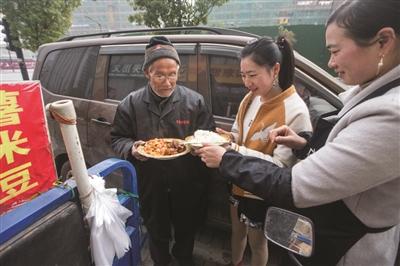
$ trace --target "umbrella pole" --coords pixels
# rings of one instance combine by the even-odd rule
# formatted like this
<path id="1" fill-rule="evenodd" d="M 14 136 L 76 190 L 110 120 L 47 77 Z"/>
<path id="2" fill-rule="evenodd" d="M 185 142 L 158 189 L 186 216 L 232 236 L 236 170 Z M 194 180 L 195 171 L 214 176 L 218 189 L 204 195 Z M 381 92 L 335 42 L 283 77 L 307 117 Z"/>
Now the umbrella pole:
<path id="1" fill-rule="evenodd" d="M 73 104 L 71 100 L 61 100 L 49 104 L 45 107 L 50 113 L 52 118 L 56 120 L 59 123 L 64 142 L 67 152 L 71 167 L 73 176 L 75 179 L 78 189 L 84 213 L 87 213 L 93 198 L 92 193 L 92 188 L 89 182 L 89 178 L 83 154 L 77 129 L 76 124 L 76 113 Z"/>

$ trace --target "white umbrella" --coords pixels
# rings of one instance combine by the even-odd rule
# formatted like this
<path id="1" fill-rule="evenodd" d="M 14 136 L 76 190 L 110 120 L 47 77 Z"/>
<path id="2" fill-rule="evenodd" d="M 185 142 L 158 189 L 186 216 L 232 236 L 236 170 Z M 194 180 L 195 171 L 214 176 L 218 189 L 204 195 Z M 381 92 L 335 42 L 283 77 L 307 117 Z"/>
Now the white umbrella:
<path id="1" fill-rule="evenodd" d="M 83 209 L 86 214 L 86 218 L 91 228 L 91 244 L 92 256 L 96 265 L 111 265 L 115 254 L 120 259 L 131 245 L 130 239 L 125 230 L 125 223 L 127 218 L 133 213 L 119 203 L 116 193 L 116 189 L 106 189 L 104 186 L 104 181 L 101 177 L 95 176 L 89 178 L 76 126 L 76 115 L 72 100 L 61 100 L 47 105 L 46 108 L 54 119 L 59 123 L 71 166 L 73 176 L 77 185 Z"/>

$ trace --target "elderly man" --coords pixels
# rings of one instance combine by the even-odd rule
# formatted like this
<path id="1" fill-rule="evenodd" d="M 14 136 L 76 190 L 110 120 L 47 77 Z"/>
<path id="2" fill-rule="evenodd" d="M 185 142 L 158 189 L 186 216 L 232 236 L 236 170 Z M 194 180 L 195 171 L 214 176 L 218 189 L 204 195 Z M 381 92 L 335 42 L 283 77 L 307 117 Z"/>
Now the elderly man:
<path id="1" fill-rule="evenodd" d="M 171 261 L 171 256 L 169 252 L 169 244 L 171 237 L 171 226 L 173 229 L 175 242 L 172 249 L 172 254 L 178 261 L 180 265 L 188 266 L 193 265 L 192 255 L 196 230 L 205 213 L 205 195 L 209 172 L 199 158 L 188 154 L 175 159 L 166 161 L 145 158 L 138 153 L 137 147 L 145 141 L 155 138 L 178 138 L 183 139 L 187 136 L 192 135 L 196 129 L 215 130 L 215 125 L 212 115 L 209 111 L 202 96 L 194 91 L 177 84 L 180 62 L 179 56 L 171 42 L 165 36 L 156 36 L 151 38 L 149 43 L 146 47 L 143 69 L 148 81 L 147 86 L 129 94 L 118 106 L 111 134 L 113 149 L 123 158 L 132 162 L 136 168 L 138 175 L 140 210 L 149 234 L 149 241 L 150 253 L 155 265 L 169 265 Z"/>

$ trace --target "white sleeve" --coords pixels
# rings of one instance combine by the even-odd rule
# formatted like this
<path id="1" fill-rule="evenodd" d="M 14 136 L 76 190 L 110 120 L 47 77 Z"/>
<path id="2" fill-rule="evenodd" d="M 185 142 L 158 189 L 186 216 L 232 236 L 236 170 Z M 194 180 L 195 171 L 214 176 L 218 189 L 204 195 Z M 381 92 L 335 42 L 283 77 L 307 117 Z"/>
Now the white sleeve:
<path id="1" fill-rule="evenodd" d="M 238 140 L 239 136 L 239 132 L 237 120 L 236 118 L 232 126 L 231 133 L 233 137 L 233 141 L 236 143 Z"/>

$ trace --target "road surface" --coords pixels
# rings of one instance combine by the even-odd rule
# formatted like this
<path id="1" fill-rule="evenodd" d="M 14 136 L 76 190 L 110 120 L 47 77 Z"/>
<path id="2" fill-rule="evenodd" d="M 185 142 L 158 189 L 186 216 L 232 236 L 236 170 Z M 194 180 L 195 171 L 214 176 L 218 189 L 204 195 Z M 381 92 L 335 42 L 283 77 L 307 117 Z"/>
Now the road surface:
<path id="1" fill-rule="evenodd" d="M 11 82 L 18 81 L 23 81 L 22 76 L 22 75 L 19 69 L 12 70 L 8 70 L 0 69 L 0 81 L 1 83 L 8 82 L 13 81 Z M 28 74 L 30 78 L 32 78 L 33 70 L 34 69 L 28 69 Z"/>

